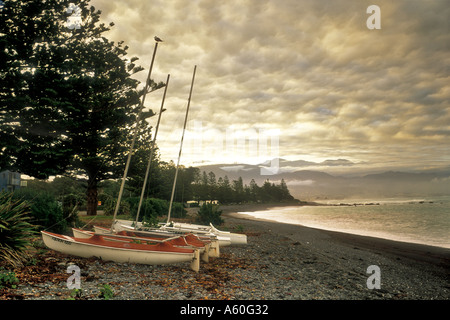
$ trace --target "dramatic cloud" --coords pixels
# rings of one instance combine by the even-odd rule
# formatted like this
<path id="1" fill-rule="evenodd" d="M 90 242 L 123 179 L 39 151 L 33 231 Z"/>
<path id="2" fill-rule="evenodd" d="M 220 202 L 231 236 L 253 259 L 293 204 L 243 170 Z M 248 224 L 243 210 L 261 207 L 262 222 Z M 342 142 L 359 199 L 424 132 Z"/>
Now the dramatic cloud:
<path id="1" fill-rule="evenodd" d="M 198 1 L 92 0 L 92 4 L 103 12 L 102 19 L 116 24 L 109 36 L 117 41 L 125 39 L 131 56 L 138 56 L 140 64 L 147 68 L 153 51 L 155 34 L 165 40 L 158 48 L 153 75 L 154 80 L 163 81 L 170 72 L 171 77 L 166 104 L 167 110 L 162 119 L 158 142 L 164 159 L 176 159 L 194 64 L 198 66 L 188 126 L 191 139 L 201 139 L 201 143 L 191 141 L 183 151 L 183 163 L 216 162 L 245 162 L 247 158 L 272 158 L 275 150 L 282 158 L 321 161 L 328 159 L 347 159 L 354 162 L 383 166 L 394 163 L 427 167 L 447 165 L 450 159 L 450 72 L 450 28 L 449 24 L 450 8 L 446 0 L 426 1 L 376 1 L 381 10 L 381 30 L 369 30 L 366 25 L 368 7 L 373 1 L 262 0 Z M 213 157 L 208 148 L 223 145 L 242 130 L 248 133 L 248 140 L 259 145 L 267 142 L 266 154 L 250 154 L 254 149 L 231 154 L 215 149 Z M 269 129 L 278 132 L 278 150 L 271 149 L 271 143 L 265 134 Z M 157 110 L 162 93 L 153 93 L 147 106 Z M 144 81 L 147 72 L 141 72 L 139 80 Z"/>

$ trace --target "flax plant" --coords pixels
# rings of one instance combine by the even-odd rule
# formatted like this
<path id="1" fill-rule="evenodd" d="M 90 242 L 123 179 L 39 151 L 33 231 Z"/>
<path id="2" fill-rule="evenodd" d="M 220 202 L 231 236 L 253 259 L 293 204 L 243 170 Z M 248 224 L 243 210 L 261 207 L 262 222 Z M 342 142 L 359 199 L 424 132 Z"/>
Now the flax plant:
<path id="1" fill-rule="evenodd" d="M 12 200 L 12 194 L 3 192 L 4 193 L 0 193 L 0 262 L 3 262 L 13 267 L 20 267 L 30 258 L 29 249 L 31 246 L 31 239 L 36 233 L 34 226 L 28 222 L 30 209 L 25 201 L 17 200 Z"/>

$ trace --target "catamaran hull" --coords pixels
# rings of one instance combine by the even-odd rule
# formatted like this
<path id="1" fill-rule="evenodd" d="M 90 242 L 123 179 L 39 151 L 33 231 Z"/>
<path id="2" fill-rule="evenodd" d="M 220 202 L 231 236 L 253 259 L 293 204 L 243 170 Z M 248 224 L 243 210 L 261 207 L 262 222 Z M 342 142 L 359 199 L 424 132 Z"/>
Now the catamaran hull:
<path id="1" fill-rule="evenodd" d="M 205 237 L 209 239 L 211 243 L 209 250 L 209 257 L 220 257 L 220 247 L 230 246 L 231 242 L 229 237 L 225 237 L 217 236 L 213 234 L 200 232 L 199 234 L 194 232 L 194 234 L 200 237 Z M 136 229 L 132 226 L 135 222 L 124 220 L 116 220 L 114 227 L 115 232 L 126 231 L 132 231 Z M 172 236 L 175 234 L 180 234 L 193 233 L 191 232 L 177 230 L 173 231 L 167 230 L 155 229 L 150 231 L 140 231 L 138 232 L 146 233 L 159 236 Z M 100 233 L 105 232 L 100 229 L 94 226 L 95 233 Z"/>
<path id="2" fill-rule="evenodd" d="M 216 229 L 216 232 L 212 232 L 210 227 L 206 226 L 198 225 L 189 225 L 192 226 L 196 226 L 199 228 L 191 227 L 169 227 L 164 225 L 157 229 L 151 230 L 155 232 L 166 233 L 191 233 L 195 234 L 199 236 L 215 236 L 219 242 L 219 245 L 222 247 L 233 245 L 231 238 L 230 233 L 224 232 Z M 135 221 L 121 220 L 116 220 L 116 223 L 113 228 L 117 231 L 127 230 L 134 225 Z M 246 235 L 234 234 L 232 235 L 239 235 L 245 237 L 245 244 L 246 242 Z M 142 224 L 138 223 L 138 228 Z M 241 244 L 243 244 L 243 240 L 240 240 Z M 237 242 L 234 244 L 238 244 Z"/>
<path id="3" fill-rule="evenodd" d="M 183 252 L 175 252 L 140 250 L 122 248 L 118 248 L 80 242 L 73 238 L 68 236 L 53 234 L 45 231 L 41 231 L 44 244 L 51 249 L 66 254 L 86 258 L 95 257 L 107 261 L 111 261 L 121 263 L 131 263 L 153 265 L 159 265 L 172 264 L 186 262 L 191 262 L 191 269 L 199 271 L 199 250 L 193 250 L 189 253 Z"/>
<path id="4" fill-rule="evenodd" d="M 211 226 L 211 232 L 220 236 L 230 237 L 231 245 L 241 246 L 242 245 L 247 245 L 247 237 L 245 234 L 241 234 L 223 231 L 216 229 L 212 224 Z"/>
<path id="5" fill-rule="evenodd" d="M 110 241 L 130 242 L 134 240 L 139 241 L 154 241 L 163 242 L 166 240 L 157 239 L 149 237 L 140 237 L 139 235 L 133 236 L 134 235 L 126 236 L 128 235 L 122 236 L 111 233 L 109 229 L 104 228 L 95 226 L 94 229 L 96 230 L 95 232 L 83 230 L 76 228 L 72 228 L 72 231 L 75 238 L 87 239 L 91 237 L 96 234 L 102 234 L 104 238 Z M 174 246 L 184 248 L 194 249 L 199 251 L 202 261 L 209 262 L 209 251 L 210 245 L 209 243 L 203 244 L 199 246 L 189 244 L 185 239 L 186 243 L 185 245 L 174 244 Z"/>
<path id="6" fill-rule="evenodd" d="M 212 225 L 208 226 L 192 224 L 184 223 L 173 222 L 171 227 L 163 227 L 166 229 L 170 228 L 194 232 L 196 230 L 204 232 L 208 232 L 217 235 L 217 236 L 229 238 L 230 242 L 230 245 L 236 245 L 238 246 L 247 244 L 247 236 L 244 234 L 233 233 L 231 232 L 219 230 Z"/>
<path id="7" fill-rule="evenodd" d="M 187 228 L 169 227 L 161 227 L 162 232 L 163 231 L 172 232 L 193 233 L 197 235 L 206 235 L 204 236 L 211 235 L 216 236 L 218 240 L 221 247 L 225 247 L 229 246 L 233 244 L 230 236 L 228 235 L 224 235 L 207 231 L 200 230 Z"/>

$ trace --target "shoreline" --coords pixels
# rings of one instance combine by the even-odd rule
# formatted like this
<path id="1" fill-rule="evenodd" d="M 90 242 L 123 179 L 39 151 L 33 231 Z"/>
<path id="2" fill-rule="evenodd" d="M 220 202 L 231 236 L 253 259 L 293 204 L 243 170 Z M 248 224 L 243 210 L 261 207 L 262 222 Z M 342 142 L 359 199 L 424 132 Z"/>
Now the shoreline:
<path id="1" fill-rule="evenodd" d="M 253 218 L 236 212 L 266 210 L 283 204 L 245 205 L 221 206 L 222 216 L 226 222 L 218 229 L 247 234 L 247 245 L 223 247 L 219 258 L 211 258 L 208 263 L 201 263 L 199 272 L 190 271 L 189 263 L 169 265 L 143 265 L 111 262 L 93 258 L 88 259 L 65 255 L 51 250 L 42 251 L 34 257 L 35 264 L 16 270 L 19 280 L 17 287 L 0 290 L 0 300 L 65 300 L 71 298 L 78 300 L 102 300 L 101 290 L 106 285 L 110 287 L 113 300 L 231 300 L 239 301 L 290 300 L 450 300 L 450 286 L 448 275 L 450 271 L 449 250 L 425 246 L 335 232 Z M 81 273 L 81 290 L 76 298 L 67 286 L 68 275 L 67 266 L 77 264 Z M 374 265 L 380 268 L 381 285 L 379 289 L 369 288 L 368 283 L 371 274 L 367 274 L 368 267 Z"/>
<path id="2" fill-rule="evenodd" d="M 227 208 L 222 212 L 228 224 L 234 224 L 243 225 L 244 229 L 264 231 L 263 236 L 275 236 L 269 241 L 278 241 L 280 252 L 284 243 L 289 243 L 299 249 L 296 257 L 292 256 L 294 262 L 301 264 L 311 260 L 310 255 L 320 270 L 311 270 L 312 274 L 317 274 L 318 278 L 334 276 L 338 278 L 344 274 L 344 278 L 351 276 L 347 281 L 353 282 L 357 280 L 350 288 L 346 287 L 348 283 L 337 285 L 337 288 L 347 288 L 345 299 L 404 299 L 411 299 L 428 300 L 441 299 L 446 300 L 450 299 L 450 282 L 448 278 L 450 271 L 450 249 L 440 247 L 392 240 L 313 228 L 294 224 L 282 223 L 266 219 L 261 219 L 238 213 L 238 211 L 255 211 L 263 210 L 264 206 L 248 206 L 243 210 L 239 208 Z M 381 290 L 368 290 L 365 282 L 371 274 L 367 274 L 367 268 L 373 265 L 379 266 L 381 274 Z M 278 206 L 265 206 L 267 210 Z M 328 279 L 331 283 L 341 281 Z M 299 272 L 303 271 L 300 267 Z"/>
<path id="3" fill-rule="evenodd" d="M 301 240 L 306 241 L 316 239 L 328 238 L 327 240 L 338 242 L 342 245 L 351 246 L 357 246 L 375 252 L 383 252 L 394 257 L 402 257 L 430 263 L 437 263 L 444 262 L 450 269 L 450 249 L 448 248 L 430 245 L 375 237 L 317 228 L 296 224 L 286 223 L 268 219 L 258 218 L 248 215 L 239 212 L 249 212 L 269 210 L 278 207 L 295 207 L 304 205 L 280 204 L 271 204 L 267 205 L 263 204 L 257 204 L 255 205 L 247 205 L 225 206 L 220 207 L 223 211 L 222 215 L 230 219 L 246 220 L 254 222 L 263 222 L 271 225 L 271 230 L 274 230 L 285 235 L 290 235 L 292 239 L 297 241 Z M 302 237 L 292 232 L 304 233 Z M 313 204 L 316 205 L 324 205 L 322 204 Z"/>

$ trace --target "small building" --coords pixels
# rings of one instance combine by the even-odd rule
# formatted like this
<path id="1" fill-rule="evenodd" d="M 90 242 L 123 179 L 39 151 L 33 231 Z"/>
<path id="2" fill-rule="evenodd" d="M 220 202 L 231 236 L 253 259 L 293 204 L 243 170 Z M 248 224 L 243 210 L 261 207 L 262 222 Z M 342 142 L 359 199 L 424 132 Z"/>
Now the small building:
<path id="1" fill-rule="evenodd" d="M 198 207 L 199 205 L 198 201 L 192 200 L 191 201 L 187 201 L 186 203 L 186 207 L 188 208 L 193 207 Z"/>
<path id="2" fill-rule="evenodd" d="M 204 204 L 217 204 L 215 205 L 219 204 L 219 201 L 217 200 L 208 200 L 204 201 L 199 201 L 199 205 L 202 206 Z"/>
<path id="3" fill-rule="evenodd" d="M 0 191 L 6 191 L 11 192 L 15 190 L 20 188 L 22 186 L 21 179 L 21 174 L 17 172 L 14 172 L 7 170 L 0 172 Z"/>
<path id="4" fill-rule="evenodd" d="M 219 201 L 217 200 L 207 200 L 205 201 L 201 200 L 197 201 L 195 200 L 191 200 L 186 202 L 186 207 L 199 207 L 203 205 L 204 204 L 219 204 Z"/>

